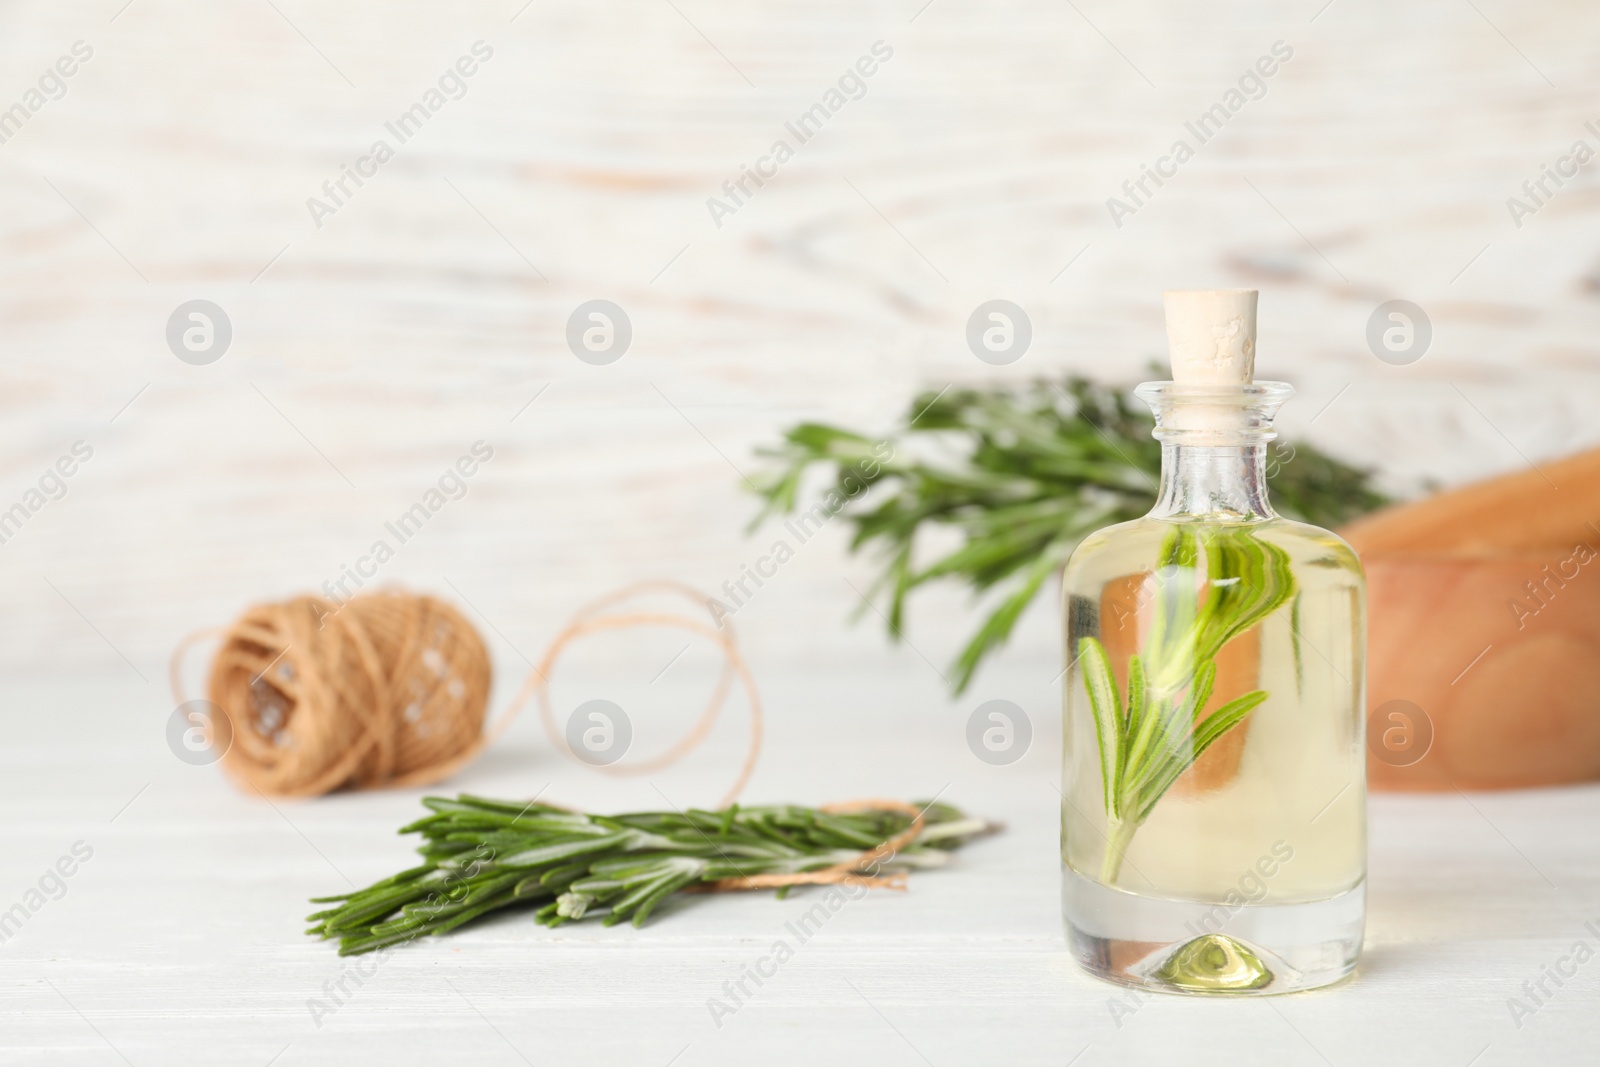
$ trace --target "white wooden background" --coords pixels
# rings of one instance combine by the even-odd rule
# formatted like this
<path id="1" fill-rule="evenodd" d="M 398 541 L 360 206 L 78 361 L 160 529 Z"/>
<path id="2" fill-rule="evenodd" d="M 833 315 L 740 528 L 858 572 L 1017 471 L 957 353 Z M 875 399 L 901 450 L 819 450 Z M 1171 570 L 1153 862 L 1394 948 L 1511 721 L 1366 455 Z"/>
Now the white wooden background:
<path id="1" fill-rule="evenodd" d="M 1193 1062 L 1517 1063 L 1593 1052 L 1595 976 L 1587 970 L 1521 1031 L 1504 1004 L 1581 936 L 1596 897 L 1594 790 L 1477 798 L 1384 798 L 1374 806 L 1373 942 L 1359 982 L 1319 998 L 1225 1007 L 1161 1000 L 1116 1030 L 1102 988 L 1076 975 L 1063 953 L 1054 897 L 1053 620 L 1041 609 L 967 703 L 947 701 L 938 674 L 974 621 L 960 594 L 929 593 L 912 616 L 912 648 L 889 653 L 874 621 L 844 625 L 870 568 L 843 555 L 843 528 L 808 544 L 736 619 L 770 703 L 774 739 L 749 796 L 806 800 L 937 790 L 1012 824 L 954 871 L 840 917 L 840 939 L 797 965 L 793 981 L 718 1033 L 702 1002 L 781 923 L 782 907 L 754 898 L 692 908 L 648 931 L 546 935 L 515 921 L 404 954 L 358 1002 L 316 1031 L 303 1003 L 339 971 L 332 953 L 298 939 L 301 897 L 402 863 L 412 794 L 342 797 L 275 812 L 166 752 L 163 663 L 180 634 L 337 576 L 476 439 L 492 442 L 496 457 L 382 575 L 468 601 L 489 629 L 503 689 L 583 600 L 629 580 L 666 575 L 717 588 L 766 547 L 742 533 L 754 506 L 737 484 L 756 447 L 802 417 L 885 428 L 919 388 L 1074 371 L 1132 380 L 1163 350 L 1158 291 L 1171 286 L 1258 286 L 1262 291 L 1261 373 L 1301 387 L 1282 425 L 1382 472 L 1395 490 L 1462 481 L 1599 442 L 1600 198 L 1593 163 L 1519 230 L 1504 203 L 1599 120 L 1600 9 L 1576 0 L 1182 4 L 963 0 L 357 3 L 0 0 L 0 107 L 10 107 L 79 39 L 95 56 L 0 152 L 0 510 L 81 438 L 95 457 L 0 550 L 1 904 L 10 905 L 77 838 L 97 855 L 0 955 L 0 1057 L 18 1062 L 246 1062 L 345 1062 L 376 1048 L 487 1062 L 547 1061 L 712 1062 L 855 1060 L 958 1062 L 1139 1062 L 1181 1047 Z M 1295 56 L 1209 146 L 1120 230 L 1103 203 L 1280 38 Z M 321 230 L 304 203 L 481 38 L 495 58 Z M 895 56 L 752 202 L 718 230 L 704 204 L 881 39 Z M 459 784 L 524 795 L 553 779 L 573 803 L 656 805 L 656 793 L 559 770 L 526 721 Z M 1035 749 L 1016 768 L 983 768 L 959 743 L 969 706 L 994 695 L 1019 701 L 1035 717 Z M 1016 300 L 1033 317 L 1034 347 L 1008 369 L 980 364 L 962 339 L 969 312 L 991 298 Z M 1398 296 L 1425 307 L 1434 348 L 1414 367 L 1388 367 L 1367 352 L 1363 329 L 1376 304 Z M 190 299 L 217 301 L 234 322 L 233 348 L 210 367 L 180 364 L 162 338 L 171 311 Z M 562 340 L 571 309 L 599 297 L 628 309 L 634 346 L 611 367 L 579 363 Z M 677 647 L 654 639 L 591 645 L 586 657 L 653 673 Z M 712 802 L 720 767 L 700 762 L 660 782 L 679 802 Z"/>
<path id="2" fill-rule="evenodd" d="M 382 575 L 449 594 L 448 579 L 530 655 L 585 598 L 641 575 L 668 575 L 716 588 L 766 548 L 742 532 L 754 509 L 736 474 L 782 427 L 811 416 L 876 430 L 896 420 L 917 388 L 1075 371 L 1135 381 L 1164 349 L 1158 291 L 1179 285 L 1262 288 L 1261 373 L 1300 385 L 1283 426 L 1382 471 L 1397 490 L 1461 481 L 1600 441 L 1592 412 L 1600 391 L 1600 162 L 1593 163 L 1519 231 L 1504 202 L 1599 119 L 1600 10 L 1583 3 L 1438 0 L 1401 7 L 1351 0 L 1209 5 L 922 1 L 728 4 L 694 0 L 306 4 L 303 0 L 36 2 L 0 1 L 0 102 L 9 105 L 80 38 L 95 56 L 0 152 L 0 503 L 8 507 L 77 438 L 95 447 L 90 464 L 0 552 L 0 664 L 136 668 L 152 678 L 180 633 L 336 576 L 475 439 L 493 443 L 496 460 Z M 750 647 L 791 662 L 881 655 L 879 627 L 842 625 L 868 567 L 844 560 L 842 527 L 806 547 L 740 619 Z M 1279 39 L 1295 56 L 1151 204 L 1117 230 L 1104 204 Z M 304 204 L 480 38 L 495 52 L 452 102 L 319 231 Z M 761 193 L 718 230 L 704 204 L 881 39 L 895 55 Z M 1413 367 L 1387 367 L 1366 351 L 1363 328 L 1374 306 L 1394 296 L 1416 301 L 1434 320 L 1433 350 Z M 1032 350 L 1007 369 L 980 364 L 962 339 L 971 309 L 996 296 L 1022 303 L 1036 324 Z M 573 358 L 562 338 L 572 308 L 602 296 L 629 310 L 636 338 L 621 362 L 594 368 Z M 180 364 L 162 339 L 172 309 L 197 297 L 217 301 L 234 321 L 232 350 L 210 367 Z M 962 595 L 933 593 L 912 619 L 912 639 L 942 666 L 973 623 Z M 1018 653 L 1050 654 L 1057 627 L 1043 611 L 1024 626 Z"/>

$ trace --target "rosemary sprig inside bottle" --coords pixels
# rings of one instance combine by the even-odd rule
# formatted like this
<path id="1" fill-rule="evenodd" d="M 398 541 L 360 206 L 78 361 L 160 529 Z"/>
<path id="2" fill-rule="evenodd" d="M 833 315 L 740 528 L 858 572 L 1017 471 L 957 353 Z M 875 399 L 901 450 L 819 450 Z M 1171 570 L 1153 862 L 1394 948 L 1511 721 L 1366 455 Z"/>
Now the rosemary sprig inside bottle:
<path id="1" fill-rule="evenodd" d="M 535 906 L 534 919 L 548 926 L 602 916 L 606 926 L 630 919 L 637 928 L 668 896 L 696 885 L 757 875 L 811 872 L 846 863 L 911 828 L 912 816 L 898 811 L 835 812 L 789 805 L 598 816 L 572 812 L 549 805 L 488 799 L 464 794 L 452 799 L 431 796 L 422 802 L 433 812 L 399 831 L 423 834 L 423 863 L 357 891 L 312 900 L 335 905 L 310 916 L 309 934 L 340 941 L 340 956 L 363 953 L 427 935 L 442 934 L 496 910 L 514 906 Z M 917 804 L 925 824 L 915 839 L 883 857 L 877 871 L 892 872 L 943 865 L 951 851 L 992 827 L 944 803 Z"/>
<path id="2" fill-rule="evenodd" d="M 1171 786 L 1218 738 L 1241 723 L 1270 694 L 1258 689 L 1237 697 L 1204 715 L 1217 674 L 1216 658 L 1223 646 L 1290 601 L 1296 590 L 1288 553 L 1244 527 L 1186 523 L 1175 526 L 1163 543 L 1159 569 L 1147 580 L 1153 585 L 1150 628 L 1140 652 L 1128 658 L 1126 695 L 1121 693 L 1107 652 L 1098 638 L 1086 636 L 1078 641 L 1079 662 L 1094 720 L 1099 749 L 1107 827 L 1101 881 L 1114 885 L 1133 836 Z"/>

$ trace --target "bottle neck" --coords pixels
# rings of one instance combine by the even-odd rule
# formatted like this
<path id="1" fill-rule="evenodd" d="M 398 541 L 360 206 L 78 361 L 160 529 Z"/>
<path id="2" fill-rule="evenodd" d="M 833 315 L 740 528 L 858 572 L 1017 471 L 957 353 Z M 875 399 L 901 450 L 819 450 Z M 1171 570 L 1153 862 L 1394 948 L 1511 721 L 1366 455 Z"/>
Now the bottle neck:
<path id="1" fill-rule="evenodd" d="M 1162 480 L 1151 518 L 1195 518 L 1229 522 L 1262 521 L 1276 517 L 1267 498 L 1266 449 L 1273 437 L 1272 420 L 1280 405 L 1294 392 L 1288 384 L 1268 381 L 1228 385 L 1157 382 L 1143 383 L 1134 393 L 1151 405 L 1157 423 L 1153 434 L 1162 444 Z"/>
<path id="2" fill-rule="evenodd" d="M 1268 498 L 1266 474 L 1266 442 L 1259 440 L 1245 444 L 1222 446 L 1204 446 L 1165 440 L 1162 444 L 1161 482 L 1156 503 L 1149 516 L 1153 518 L 1201 518 L 1234 522 L 1266 520 L 1275 517 Z"/>

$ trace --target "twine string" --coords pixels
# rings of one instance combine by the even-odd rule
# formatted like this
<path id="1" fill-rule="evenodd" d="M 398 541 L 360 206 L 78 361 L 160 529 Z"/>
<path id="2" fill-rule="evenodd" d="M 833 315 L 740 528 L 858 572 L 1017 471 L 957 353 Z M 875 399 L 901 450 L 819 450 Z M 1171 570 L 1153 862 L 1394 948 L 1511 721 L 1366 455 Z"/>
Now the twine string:
<path id="1" fill-rule="evenodd" d="M 719 806 L 733 804 L 752 776 L 763 741 L 762 709 L 756 683 L 739 649 L 730 624 L 713 625 L 677 612 L 615 610 L 642 595 L 670 594 L 707 608 L 711 600 L 684 583 L 648 580 L 614 591 L 583 606 L 557 635 L 494 724 L 485 729 L 487 699 L 492 677 L 488 652 L 477 630 L 449 604 L 431 597 L 394 591 L 364 593 L 342 604 L 316 595 L 252 606 L 228 628 L 199 630 L 180 641 L 169 664 L 169 681 L 178 704 L 188 703 L 181 670 L 192 649 L 206 638 L 221 637 L 208 678 L 208 700 L 230 720 L 223 768 L 238 782 L 272 796 L 313 796 L 344 788 L 404 787 L 430 784 L 454 774 L 502 736 L 533 697 L 552 747 L 577 760 L 555 720 L 549 682 L 558 659 L 572 643 L 599 632 L 640 627 L 675 627 L 711 641 L 723 653 L 722 669 L 709 701 L 687 734 L 657 756 L 627 764 L 596 767 L 605 774 L 627 776 L 652 773 L 676 764 L 702 744 L 712 730 L 737 680 L 747 695 L 751 732 L 739 771 Z M 206 720 L 207 743 L 219 744 L 219 724 Z"/>
<path id="2" fill-rule="evenodd" d="M 925 825 L 925 810 L 900 801 L 884 799 L 863 799 L 826 805 L 820 810 L 840 814 L 876 811 L 896 812 L 910 817 L 910 825 L 878 845 L 842 862 L 817 871 L 761 874 L 724 879 L 689 887 L 688 892 L 717 892 L 789 887 L 800 885 L 849 885 L 906 890 L 907 875 L 903 872 L 867 873 L 889 862 L 920 835 Z"/>

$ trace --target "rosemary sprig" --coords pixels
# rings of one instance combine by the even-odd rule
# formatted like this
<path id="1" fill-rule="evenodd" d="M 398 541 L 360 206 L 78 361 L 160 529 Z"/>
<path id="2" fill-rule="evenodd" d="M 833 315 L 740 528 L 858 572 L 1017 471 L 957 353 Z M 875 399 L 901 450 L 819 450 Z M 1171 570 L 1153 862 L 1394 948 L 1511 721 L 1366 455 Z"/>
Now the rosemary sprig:
<path id="1" fill-rule="evenodd" d="M 1160 446 L 1151 436 L 1153 418 L 1130 393 L 1073 377 L 1064 383 L 1038 382 L 1025 388 L 952 389 L 915 398 L 902 424 L 878 443 L 862 434 L 812 422 L 789 429 L 780 445 L 760 452 L 774 462 L 754 480 L 765 505 L 755 521 L 799 507 L 803 476 L 814 464 L 832 468 L 830 492 L 854 530 L 851 549 L 876 548 L 885 564 L 872 592 L 889 592 L 888 630 L 898 640 L 904 630 L 906 598 L 928 582 L 954 580 L 981 594 L 997 590 L 999 599 L 955 661 L 951 684 L 958 694 L 966 689 L 982 661 L 1007 641 L 1020 616 L 1084 536 L 1101 527 L 1143 516 L 1154 502 L 1160 467 Z M 1389 502 L 1373 488 L 1370 473 L 1344 464 L 1307 445 L 1279 442 L 1274 447 L 1267 470 L 1274 504 L 1282 514 L 1326 527 L 1336 526 Z M 920 533 L 937 526 L 953 528 L 963 544 L 930 562 L 922 562 L 915 551 Z M 931 459 L 922 444 L 947 446 L 939 459 Z"/>
<path id="2" fill-rule="evenodd" d="M 1231 700 L 1202 717 L 1216 681 L 1216 656 L 1226 644 L 1293 599 L 1297 588 L 1285 550 L 1258 538 L 1249 528 L 1205 523 L 1176 524 L 1164 540 L 1158 570 L 1153 574 L 1150 629 L 1140 652 L 1129 657 L 1126 696 L 1121 695 L 1108 653 L 1098 638 L 1086 636 L 1078 642 L 1078 659 L 1095 725 L 1107 823 L 1101 881 L 1114 885 L 1132 837 L 1170 787 L 1217 739 L 1240 724 L 1269 694 L 1258 689 Z"/>
<path id="3" fill-rule="evenodd" d="M 427 935 L 443 934 L 495 910 L 515 906 L 535 907 L 534 919 L 550 927 L 601 915 L 606 926 L 630 919 L 637 928 L 668 897 L 694 884 L 752 875 L 814 871 L 853 859 L 910 827 L 910 816 L 895 812 L 832 813 L 791 805 L 596 816 L 571 812 L 548 805 L 463 796 L 423 799 L 432 813 L 402 828 L 401 833 L 421 833 L 423 863 L 351 893 L 312 899 L 335 906 L 311 914 L 309 934 L 340 941 L 339 955 L 359 954 Z M 991 827 L 947 804 L 932 803 L 923 808 L 925 826 L 917 838 L 881 863 L 882 872 L 940 866 L 950 852 Z"/>

